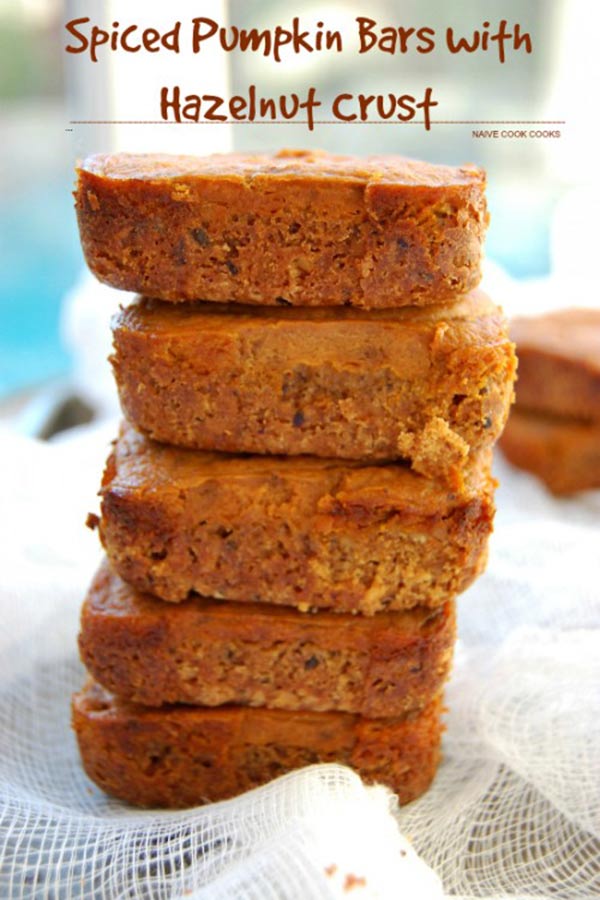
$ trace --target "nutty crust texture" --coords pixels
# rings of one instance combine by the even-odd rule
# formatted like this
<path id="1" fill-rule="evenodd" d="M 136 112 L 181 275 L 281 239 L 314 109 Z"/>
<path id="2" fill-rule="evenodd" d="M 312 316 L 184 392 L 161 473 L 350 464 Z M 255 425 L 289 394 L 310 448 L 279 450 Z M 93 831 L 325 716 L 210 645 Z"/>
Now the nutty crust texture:
<path id="1" fill-rule="evenodd" d="M 455 607 L 451 601 L 435 612 L 424 608 L 372 617 L 352 616 L 339 617 L 332 613 L 304 614 L 294 609 L 256 604 L 249 606 L 200 598 L 171 606 L 136 591 L 111 572 L 105 562 L 96 575 L 82 611 L 79 644 L 83 663 L 95 680 L 124 699 L 152 706 L 175 703 L 215 706 L 230 704 L 294 710 L 321 711 L 334 710 L 374 717 L 394 717 L 425 706 L 441 689 L 450 669 L 455 632 Z"/>
<path id="2" fill-rule="evenodd" d="M 501 450 L 512 464 L 537 476 L 556 495 L 566 495 L 589 489 L 600 488 L 600 422 L 583 422 L 568 418 L 524 411 L 517 407 L 512 412 L 500 443 Z"/>
<path id="3" fill-rule="evenodd" d="M 158 441 L 184 447 L 239 453 L 305 454 L 346 459 L 407 459 L 421 474 L 444 478 L 458 487 L 469 454 L 493 445 L 504 427 L 512 397 L 516 360 L 502 312 L 480 291 L 476 291 L 451 305 L 391 311 L 249 308 L 202 303 L 175 306 L 151 300 L 139 300 L 115 316 L 113 365 L 124 414 L 137 428 Z"/>
<path id="4" fill-rule="evenodd" d="M 400 718 L 368 719 L 339 712 L 292 712 L 231 706 L 214 709 L 191 706 L 146 707 L 121 701 L 92 682 L 73 698 L 72 718 L 86 774 L 105 791 L 136 806 L 180 808 L 233 797 L 298 767 L 319 762 L 338 762 L 353 767 L 365 780 L 385 783 L 397 793 L 402 804 L 413 800 L 426 790 L 434 776 L 440 758 L 441 718 L 441 698 L 436 698 L 423 710 Z"/>
<path id="5" fill-rule="evenodd" d="M 193 592 L 212 598 L 295 606 L 303 611 L 313 608 L 369 614 L 418 606 L 438 607 L 466 588 L 483 569 L 494 512 L 489 450 L 474 459 L 466 471 L 465 486 L 458 492 L 398 465 L 368 465 L 305 457 L 238 457 L 184 450 L 153 443 L 125 425 L 110 457 L 103 477 L 100 535 L 114 570 L 139 590 L 173 602 L 183 601 Z"/>
<path id="6" fill-rule="evenodd" d="M 288 150 L 272 155 L 220 155 L 204 157 L 117 154 L 91 156 L 79 166 L 75 198 L 82 247 L 90 270 L 105 284 L 175 302 L 195 299 L 307 306 L 353 305 L 368 308 L 423 305 L 451 300 L 479 283 L 482 246 L 488 221 L 485 194 L 485 172 L 474 166 L 448 167 L 391 156 L 359 158 L 333 155 L 321 152 Z"/>

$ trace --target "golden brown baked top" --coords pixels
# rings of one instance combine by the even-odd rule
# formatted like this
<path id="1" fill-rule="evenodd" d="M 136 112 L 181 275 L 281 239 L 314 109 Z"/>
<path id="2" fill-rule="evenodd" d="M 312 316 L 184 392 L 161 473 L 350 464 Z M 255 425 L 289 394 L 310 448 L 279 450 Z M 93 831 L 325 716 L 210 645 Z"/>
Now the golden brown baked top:
<path id="1" fill-rule="evenodd" d="M 166 328 L 175 335 L 194 331 L 196 318 L 200 315 L 207 318 L 206 324 L 217 332 L 231 328 L 237 330 L 241 324 L 248 328 L 263 328 L 268 325 L 277 325 L 284 329 L 297 323 L 307 327 L 344 322 L 344 330 L 340 332 L 346 344 L 351 344 L 347 338 L 349 326 L 354 322 L 363 330 L 371 323 L 380 327 L 386 323 L 402 323 L 407 340 L 413 331 L 429 332 L 438 324 L 463 326 L 472 323 L 474 328 L 461 336 L 463 342 L 477 340 L 477 334 L 481 331 L 481 342 L 507 343 L 507 336 L 503 329 L 505 320 L 501 309 L 481 289 L 475 289 L 450 303 L 437 304 L 426 307 L 410 307 L 367 309 L 348 306 L 330 307 L 249 306 L 235 303 L 192 301 L 174 305 L 150 298 L 138 297 L 135 302 L 121 309 L 115 318 L 115 327 L 127 327 L 135 330 L 152 332 L 156 328 L 163 332 Z"/>
<path id="2" fill-rule="evenodd" d="M 248 306 L 201 301 L 173 304 L 146 298 L 139 298 L 116 314 L 112 322 L 117 351 L 123 339 L 139 336 L 149 342 L 149 355 L 163 359 L 164 365 L 182 369 L 179 381 L 184 389 L 188 366 L 210 371 L 211 365 L 222 367 L 225 360 L 232 367 L 240 365 L 239 359 L 244 350 L 248 354 L 242 365 L 285 366 L 293 371 L 294 366 L 334 366 L 337 371 L 380 371 L 387 366 L 405 380 L 423 379 L 422 392 L 430 388 L 431 379 L 437 381 L 444 365 L 449 371 L 455 355 L 460 354 L 460 384 L 466 394 L 472 386 L 479 391 L 482 374 L 499 369 L 513 354 L 513 346 L 508 337 L 503 312 L 483 291 L 475 290 L 455 302 L 425 307 L 369 310 L 353 308 Z M 198 340 L 202 340 L 202 358 L 197 357 Z M 412 393 L 420 392 L 419 385 L 413 384 Z M 456 373 L 452 373 L 453 384 L 459 383 Z"/>
<path id="3" fill-rule="evenodd" d="M 201 623 L 211 628 L 211 634 L 216 638 L 260 643 L 277 638 L 279 642 L 298 637 L 304 631 L 308 640 L 319 640 L 328 652 L 345 649 L 372 652 L 375 657 L 392 658 L 405 647 L 415 643 L 425 642 L 442 629 L 453 616 L 453 605 L 449 602 L 439 610 L 421 607 L 395 612 L 381 612 L 374 616 L 349 615 L 345 616 L 324 610 L 309 615 L 292 608 L 260 603 L 238 603 L 197 596 L 183 603 L 166 605 L 151 595 L 136 591 L 111 571 L 105 560 L 93 579 L 82 611 L 82 621 L 99 622 L 103 616 L 112 621 L 118 618 L 130 620 L 136 628 L 155 626 L 157 630 L 181 635 Z"/>
<path id="4" fill-rule="evenodd" d="M 379 183 L 421 187 L 425 189 L 451 185 L 485 184 L 485 172 L 472 164 L 456 167 L 429 163 L 398 156 L 375 156 L 359 157 L 329 154 L 323 151 L 285 149 L 273 154 L 218 154 L 202 157 L 160 154 L 95 154 L 85 159 L 78 169 L 101 177 L 119 180 L 136 180 L 153 181 L 169 179 L 189 185 L 207 178 L 218 178 L 245 183 L 250 190 L 255 182 L 267 179 L 281 181 L 304 179 L 312 186 L 321 181 L 335 181 L 364 184 L 367 189 L 370 185 Z"/>
<path id="5" fill-rule="evenodd" d="M 338 748 L 340 741 L 353 745 L 363 732 L 370 732 L 378 738 L 379 749 L 393 752 L 394 746 L 386 747 L 385 728 L 395 725 L 425 722 L 430 728 L 435 717 L 435 738 L 439 737 L 439 717 L 442 711 L 441 694 L 435 695 L 423 710 L 411 710 L 401 716 L 378 719 L 367 719 L 355 714 L 335 711 L 316 712 L 301 710 L 293 711 L 231 705 L 223 707 L 203 707 L 190 705 L 170 704 L 155 708 L 138 704 L 116 696 L 88 677 L 81 691 L 73 696 L 74 707 L 89 716 L 101 720 L 121 719 L 126 725 L 133 719 L 159 724 L 173 720 L 205 722 L 208 727 L 221 721 L 230 727 L 230 737 L 240 742 L 258 745 L 270 742 L 275 737 L 284 735 L 300 747 L 308 743 L 307 736 L 319 749 Z"/>
<path id="6" fill-rule="evenodd" d="M 450 490 L 445 482 L 423 477 L 403 465 L 370 463 L 303 456 L 290 457 L 253 455 L 242 456 L 183 449 L 160 444 L 144 437 L 124 422 L 103 481 L 104 486 L 113 494 L 132 491 L 149 498 L 156 492 L 172 491 L 174 504 L 182 490 L 197 488 L 218 479 L 230 485 L 236 480 L 242 482 L 246 491 L 257 490 L 262 496 L 267 490 L 275 491 L 283 475 L 288 489 L 293 483 L 299 495 L 323 495 L 319 505 L 320 512 L 341 515 L 356 511 L 396 510 L 404 516 L 441 517 L 490 488 L 489 466 L 491 451 L 484 451 L 471 460 L 466 468 L 464 489 L 459 492 Z"/>

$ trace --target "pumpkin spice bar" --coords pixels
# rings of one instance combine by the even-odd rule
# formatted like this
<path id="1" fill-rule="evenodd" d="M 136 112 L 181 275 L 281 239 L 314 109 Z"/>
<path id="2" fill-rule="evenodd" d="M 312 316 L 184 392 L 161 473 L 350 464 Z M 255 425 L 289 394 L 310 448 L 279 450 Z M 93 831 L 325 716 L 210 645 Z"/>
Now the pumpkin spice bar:
<path id="1" fill-rule="evenodd" d="M 273 155 L 218 155 L 203 157 L 123 154 L 91 156 L 80 165 L 75 196 L 81 241 L 88 266 L 100 281 L 115 287 L 175 302 L 196 299 L 307 306 L 353 305 L 368 308 L 423 305 L 452 299 L 479 283 L 482 245 L 488 220 L 485 197 L 485 173 L 475 166 L 449 167 L 392 156 L 350 157 L 311 151 L 283 151 Z"/>
<path id="2" fill-rule="evenodd" d="M 120 311 L 113 322 L 114 346 L 113 364 L 124 414 L 136 427 L 154 439 L 179 446 L 230 452 L 301 454 L 354 459 L 410 459 L 415 470 L 459 484 L 468 454 L 492 445 L 503 430 L 513 392 L 515 356 L 502 313 L 481 291 L 475 291 L 452 305 L 420 309 L 385 311 L 253 308 L 201 303 L 174 305 L 143 299 Z"/>
<path id="3" fill-rule="evenodd" d="M 477 457 L 466 470 L 466 485 L 460 493 L 398 465 L 373 465 L 305 457 L 233 456 L 180 449 L 152 442 L 125 425 L 108 461 L 103 478 L 100 535 L 114 569 L 132 586 L 168 601 L 180 602 L 193 592 L 220 599 L 277 604 L 370 614 L 422 605 L 439 606 L 466 588 L 483 568 L 494 511 L 489 451 Z"/>
<path id="4" fill-rule="evenodd" d="M 600 309 L 571 308 L 531 317 L 520 317 L 511 321 L 511 337 L 516 341 L 519 360 L 519 376 L 516 405 L 512 412 L 500 445 L 509 462 L 539 477 L 554 494 L 561 495 L 600 487 Z"/>
<path id="5" fill-rule="evenodd" d="M 571 308 L 535 317 L 517 317 L 510 322 L 511 339 L 516 342 L 519 361 L 519 378 L 517 388 L 517 404 L 519 408 L 579 420 L 600 422 L 600 309 Z"/>
<path id="6" fill-rule="evenodd" d="M 182 703 L 210 706 L 230 704 L 313 711 L 338 710 L 372 717 L 395 716 L 423 707 L 441 690 L 450 668 L 455 632 L 454 602 L 434 611 L 424 608 L 369 617 L 339 615 L 323 612 L 310 615 L 290 608 L 255 604 L 246 605 L 203 598 L 168 605 L 125 584 L 105 563 L 96 575 L 83 608 L 79 642 L 82 661 L 96 681 L 122 698 L 147 705 Z"/>
<path id="7" fill-rule="evenodd" d="M 424 710 L 398 718 L 369 719 L 340 712 L 295 712 L 231 706 L 219 708 L 175 705 L 159 708 L 145 707 L 120 700 L 90 681 L 73 699 L 72 716 L 84 768 L 91 779 L 108 793 L 137 806 L 179 808 L 230 798 L 301 766 L 321 762 L 336 762 L 352 766 L 365 780 L 385 783 L 397 793 L 402 804 L 424 793 L 434 777 L 440 754 L 442 700 L 436 697 Z"/>
<path id="8" fill-rule="evenodd" d="M 500 443 L 502 451 L 512 464 L 537 476 L 555 495 L 566 495 L 589 489 L 600 488 L 600 422 L 582 422 L 574 419 L 527 411 L 516 407 L 512 412 Z"/>

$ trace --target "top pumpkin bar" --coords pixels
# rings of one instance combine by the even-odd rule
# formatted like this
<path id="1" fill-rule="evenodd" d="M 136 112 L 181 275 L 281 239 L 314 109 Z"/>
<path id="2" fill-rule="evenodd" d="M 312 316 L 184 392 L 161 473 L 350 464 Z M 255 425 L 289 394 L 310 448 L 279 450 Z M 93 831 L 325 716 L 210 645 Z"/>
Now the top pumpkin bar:
<path id="1" fill-rule="evenodd" d="M 473 288 L 479 283 L 482 246 L 488 219 L 485 197 L 485 172 L 475 166 L 449 167 L 392 156 L 350 157 L 319 152 L 286 150 L 273 155 L 215 155 L 205 157 L 119 154 L 90 156 L 78 169 L 76 206 L 83 249 L 89 268 L 105 284 L 169 301 L 201 300 L 242 302 L 257 305 L 333 306 L 346 305 L 367 308 L 386 308 L 444 302 Z"/>

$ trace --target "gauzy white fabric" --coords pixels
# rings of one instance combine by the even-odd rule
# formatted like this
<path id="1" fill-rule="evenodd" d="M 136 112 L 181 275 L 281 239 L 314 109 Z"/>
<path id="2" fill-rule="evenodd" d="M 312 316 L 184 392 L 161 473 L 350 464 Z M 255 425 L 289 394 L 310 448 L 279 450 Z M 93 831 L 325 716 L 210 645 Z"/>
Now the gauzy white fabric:
<path id="1" fill-rule="evenodd" d="M 77 617 L 83 594 L 100 556 L 97 537 L 82 527 L 86 512 L 98 509 L 95 494 L 114 424 L 48 447 L 1 434 L 4 482 L 0 527 L 0 613 L 0 896 L 10 898 L 245 898 L 305 900 L 336 897 L 433 898 L 444 896 L 590 898 L 600 896 L 600 540 L 600 494 L 590 493 L 575 500 L 555 501 L 530 477 L 496 461 L 502 484 L 497 496 L 499 510 L 487 573 L 459 601 L 459 635 L 454 672 L 447 693 L 448 712 L 443 762 L 433 786 L 423 798 L 399 810 L 386 789 L 365 787 L 354 773 L 340 766 L 316 766 L 292 774 L 240 798 L 207 807 L 177 812 L 137 811 L 103 795 L 83 774 L 69 723 L 69 697 L 84 677 L 76 652 Z"/>

